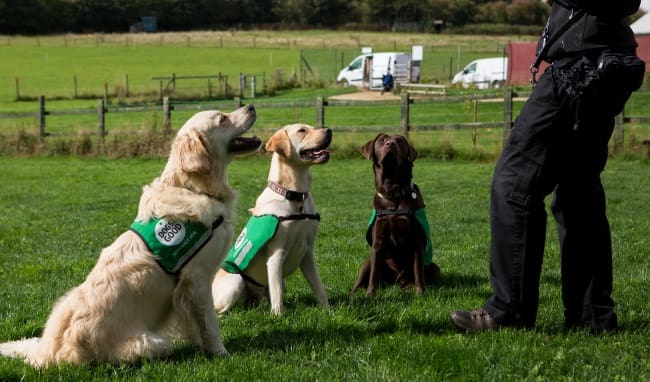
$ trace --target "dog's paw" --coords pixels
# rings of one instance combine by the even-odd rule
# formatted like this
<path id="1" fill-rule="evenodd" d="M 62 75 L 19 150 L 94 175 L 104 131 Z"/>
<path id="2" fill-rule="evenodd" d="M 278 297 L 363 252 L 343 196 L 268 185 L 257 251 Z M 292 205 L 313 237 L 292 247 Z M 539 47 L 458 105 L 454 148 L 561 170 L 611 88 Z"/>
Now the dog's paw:
<path id="1" fill-rule="evenodd" d="M 321 294 L 323 295 L 317 295 L 316 298 L 317 303 L 320 307 L 327 308 L 329 307 L 329 302 L 328 298 L 326 294 Z"/>
<path id="2" fill-rule="evenodd" d="M 283 309 L 281 308 L 272 308 L 271 310 L 271 314 L 275 317 L 281 317 L 283 312 Z"/>
<path id="3" fill-rule="evenodd" d="M 225 347 L 221 346 L 222 347 L 217 347 L 213 349 L 208 349 L 208 353 L 209 353 L 214 356 L 224 357 L 228 357 L 232 356 L 230 354 Z"/>

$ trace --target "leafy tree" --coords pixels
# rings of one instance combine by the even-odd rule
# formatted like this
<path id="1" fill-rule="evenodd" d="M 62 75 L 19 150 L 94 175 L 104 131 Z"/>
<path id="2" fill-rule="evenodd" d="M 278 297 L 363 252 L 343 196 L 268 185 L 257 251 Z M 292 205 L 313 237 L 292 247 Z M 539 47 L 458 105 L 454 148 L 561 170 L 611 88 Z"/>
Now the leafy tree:
<path id="1" fill-rule="evenodd" d="M 114 32 L 125 31 L 142 16 L 156 16 L 159 30 L 180 30 L 242 27 L 258 24 L 278 23 L 287 25 L 335 27 L 351 23 L 390 29 L 396 23 L 431 23 L 435 20 L 441 20 L 449 25 L 460 26 L 475 23 L 493 23 L 531 25 L 543 25 L 548 13 L 549 7 L 539 0 L 293 0 L 60 0 L 0 0 L 0 33 L 11 34 L 33 34 L 40 33 L 97 31 Z"/>
<path id="2" fill-rule="evenodd" d="M 23 0 L 19 1 L 5 0 L 0 0 L 0 33 L 9 34 L 34 34 L 66 31 L 71 28 L 70 3 L 65 0 Z"/>
<path id="3" fill-rule="evenodd" d="M 539 24 L 543 25 L 548 15 L 548 6 L 537 0 L 514 0 L 507 8 L 508 21 L 512 24 L 521 25 L 535 25 Z"/>
<path id="4" fill-rule="evenodd" d="M 450 5 L 450 16 L 448 21 L 453 25 L 464 25 L 472 22 L 475 14 L 476 14 L 476 5 L 475 1 L 471 0 L 455 0 Z"/>
<path id="5" fill-rule="evenodd" d="M 428 14 L 431 20 L 438 20 L 449 21 L 451 17 L 451 5 L 454 0 L 429 0 L 428 7 Z"/>
<path id="6" fill-rule="evenodd" d="M 507 9 L 509 4 L 505 1 L 494 1 L 490 2 L 487 2 L 478 6 L 475 21 L 481 23 L 500 23 L 504 24 L 508 22 L 508 14 Z"/>

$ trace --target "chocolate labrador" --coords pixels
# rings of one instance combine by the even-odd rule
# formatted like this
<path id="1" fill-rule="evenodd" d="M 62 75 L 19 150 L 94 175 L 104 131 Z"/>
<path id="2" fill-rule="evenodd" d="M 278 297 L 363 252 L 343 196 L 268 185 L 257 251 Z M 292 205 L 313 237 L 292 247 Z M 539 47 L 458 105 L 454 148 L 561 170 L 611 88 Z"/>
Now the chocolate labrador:
<path id="1" fill-rule="evenodd" d="M 370 258 L 362 265 L 352 292 L 367 285 L 367 298 L 373 297 L 376 287 L 380 284 L 400 284 L 404 289 L 414 285 L 417 294 L 423 294 L 426 284 L 430 284 L 439 278 L 440 269 L 432 260 L 432 248 L 429 225 L 427 221 L 423 197 L 418 187 L 412 181 L 412 173 L 413 163 L 417 157 L 417 152 L 402 135 L 392 135 L 381 133 L 375 139 L 368 142 L 361 148 L 361 153 L 373 162 L 376 192 L 374 197 L 372 214 L 368 227 L 366 238 L 371 247 Z"/>

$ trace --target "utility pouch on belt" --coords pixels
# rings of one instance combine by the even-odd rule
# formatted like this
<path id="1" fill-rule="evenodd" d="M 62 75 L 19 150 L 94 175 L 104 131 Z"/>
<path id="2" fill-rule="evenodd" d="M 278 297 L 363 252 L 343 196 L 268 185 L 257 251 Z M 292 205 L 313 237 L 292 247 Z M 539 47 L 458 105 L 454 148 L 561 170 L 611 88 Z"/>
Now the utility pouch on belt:
<path id="1" fill-rule="evenodd" d="M 580 58 L 561 64 L 553 64 L 552 69 L 553 78 L 560 89 L 564 90 L 571 99 L 575 99 L 583 95 L 588 91 L 592 89 L 594 84 L 599 78 L 599 73 L 592 60 L 582 55 Z"/>
<path id="2" fill-rule="evenodd" d="M 598 72 L 600 76 L 605 82 L 619 86 L 625 90 L 631 92 L 638 90 L 643 82 L 645 74 L 645 62 L 635 55 L 627 55 L 618 53 L 604 52 L 598 59 Z"/>

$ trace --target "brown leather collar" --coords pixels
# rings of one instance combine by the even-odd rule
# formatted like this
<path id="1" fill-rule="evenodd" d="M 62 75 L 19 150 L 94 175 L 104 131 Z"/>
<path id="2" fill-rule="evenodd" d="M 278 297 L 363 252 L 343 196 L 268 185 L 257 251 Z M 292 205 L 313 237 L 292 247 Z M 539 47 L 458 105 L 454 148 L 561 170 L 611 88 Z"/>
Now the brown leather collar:
<path id="1" fill-rule="evenodd" d="M 268 187 L 275 192 L 283 196 L 288 200 L 293 201 L 304 201 L 308 196 L 310 192 L 302 192 L 290 190 L 280 185 L 273 181 L 268 181 Z"/>

